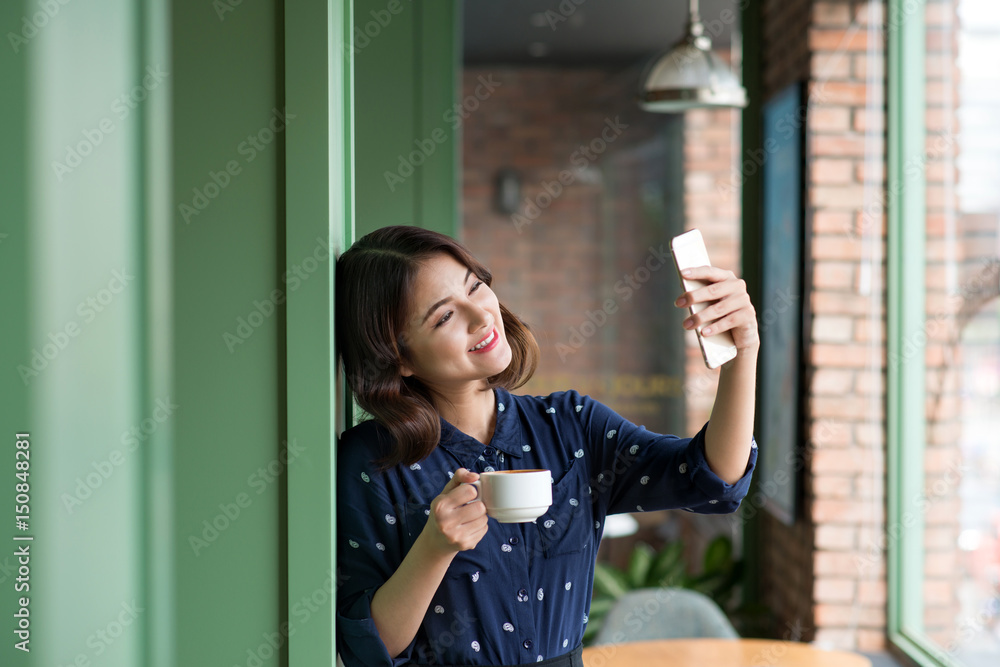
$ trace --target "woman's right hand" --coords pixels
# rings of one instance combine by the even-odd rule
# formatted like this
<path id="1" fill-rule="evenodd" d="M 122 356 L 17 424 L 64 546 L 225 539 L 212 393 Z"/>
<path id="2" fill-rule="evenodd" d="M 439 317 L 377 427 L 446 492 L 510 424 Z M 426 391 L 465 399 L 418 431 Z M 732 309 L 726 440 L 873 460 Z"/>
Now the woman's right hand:
<path id="1" fill-rule="evenodd" d="M 487 515 L 484 503 L 476 500 L 478 493 L 476 488 L 468 484 L 477 480 L 480 475 L 463 468 L 459 468 L 440 494 L 431 501 L 429 518 L 422 532 L 436 550 L 443 554 L 453 555 L 459 551 L 471 549 L 475 547 L 487 532 Z"/>

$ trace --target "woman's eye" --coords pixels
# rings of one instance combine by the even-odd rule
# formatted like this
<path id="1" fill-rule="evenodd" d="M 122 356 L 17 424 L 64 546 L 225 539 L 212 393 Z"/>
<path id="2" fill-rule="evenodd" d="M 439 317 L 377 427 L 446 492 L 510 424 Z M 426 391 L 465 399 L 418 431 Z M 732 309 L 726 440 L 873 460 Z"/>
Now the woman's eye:
<path id="1" fill-rule="evenodd" d="M 448 311 L 439 321 L 435 326 L 435 328 L 439 327 L 449 319 L 452 313 L 451 311 Z"/>
<path id="2" fill-rule="evenodd" d="M 471 288 L 470 293 L 475 292 L 478 288 L 479 286 L 483 284 L 483 282 L 481 281 L 476 281 L 473 287 Z"/>

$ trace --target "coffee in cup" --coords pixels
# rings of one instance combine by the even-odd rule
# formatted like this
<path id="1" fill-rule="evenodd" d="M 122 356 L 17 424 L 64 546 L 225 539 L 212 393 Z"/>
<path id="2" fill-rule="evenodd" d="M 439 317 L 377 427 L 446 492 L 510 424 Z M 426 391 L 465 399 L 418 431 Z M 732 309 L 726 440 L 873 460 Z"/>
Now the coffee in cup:
<path id="1" fill-rule="evenodd" d="M 518 470 L 483 472 L 477 481 L 470 483 L 478 489 L 478 499 L 484 502 L 488 515 L 503 523 L 522 523 L 532 521 L 546 513 L 552 502 L 552 479 L 550 470 L 540 469 Z"/>

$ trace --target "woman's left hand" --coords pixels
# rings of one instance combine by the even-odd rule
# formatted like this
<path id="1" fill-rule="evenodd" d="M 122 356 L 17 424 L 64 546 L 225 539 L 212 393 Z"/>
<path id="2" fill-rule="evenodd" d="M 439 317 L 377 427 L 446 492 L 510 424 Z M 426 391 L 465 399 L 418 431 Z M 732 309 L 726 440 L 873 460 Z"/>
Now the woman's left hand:
<path id="1" fill-rule="evenodd" d="M 692 304 L 707 302 L 711 304 L 696 314 L 688 317 L 682 325 L 687 329 L 699 329 L 704 336 L 712 335 L 730 330 L 738 351 L 757 351 L 760 343 L 758 335 L 755 309 L 751 303 L 743 280 L 736 277 L 732 271 L 710 266 L 702 266 L 686 269 L 683 273 L 684 279 L 701 281 L 707 285 L 685 293 L 675 302 L 675 306 L 687 308 Z"/>

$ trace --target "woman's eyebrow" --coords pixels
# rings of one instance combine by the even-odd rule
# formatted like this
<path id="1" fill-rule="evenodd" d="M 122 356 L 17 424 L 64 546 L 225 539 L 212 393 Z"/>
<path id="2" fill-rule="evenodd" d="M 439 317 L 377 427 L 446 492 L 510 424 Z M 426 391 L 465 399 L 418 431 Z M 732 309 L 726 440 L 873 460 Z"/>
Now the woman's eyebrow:
<path id="1" fill-rule="evenodd" d="M 453 299 L 449 296 L 442 299 L 431 306 L 428 310 L 421 322 L 422 325 L 437 308 Z M 468 279 L 472 272 L 472 270 L 468 269 L 463 281 L 463 285 L 467 283 Z"/>

